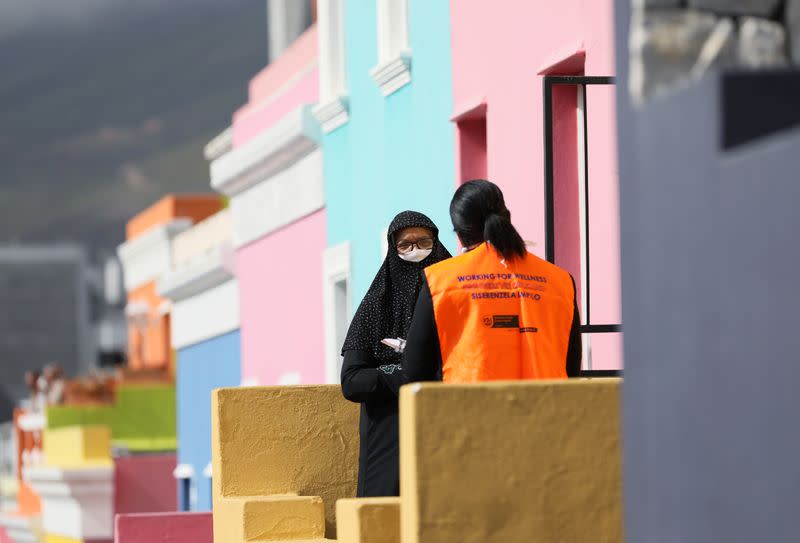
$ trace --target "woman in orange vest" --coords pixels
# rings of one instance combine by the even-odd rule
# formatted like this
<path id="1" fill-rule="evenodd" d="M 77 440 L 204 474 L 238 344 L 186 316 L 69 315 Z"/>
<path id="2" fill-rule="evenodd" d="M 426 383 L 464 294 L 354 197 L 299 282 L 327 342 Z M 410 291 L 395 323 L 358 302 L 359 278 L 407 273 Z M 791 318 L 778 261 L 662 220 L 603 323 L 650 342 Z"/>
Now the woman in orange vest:
<path id="1" fill-rule="evenodd" d="M 522 238 L 510 221 L 510 215 L 499 187 L 487 180 L 472 180 L 458 188 L 450 205 L 451 221 L 464 249 L 464 254 L 424 268 L 425 279 L 419 295 L 404 351 L 403 368 L 408 381 L 437 380 L 456 383 L 496 380 L 563 378 L 579 375 L 581 359 L 580 321 L 576 302 L 574 281 L 568 272 L 528 252 Z"/>

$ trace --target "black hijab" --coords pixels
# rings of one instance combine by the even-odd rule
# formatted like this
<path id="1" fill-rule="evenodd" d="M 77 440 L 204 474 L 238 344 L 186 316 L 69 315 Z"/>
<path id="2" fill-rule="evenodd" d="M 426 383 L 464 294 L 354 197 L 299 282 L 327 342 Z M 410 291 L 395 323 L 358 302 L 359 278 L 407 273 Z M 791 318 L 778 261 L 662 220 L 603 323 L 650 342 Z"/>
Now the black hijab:
<path id="1" fill-rule="evenodd" d="M 387 235 L 388 249 L 386 257 L 370 287 L 364 297 L 352 321 L 342 348 L 342 354 L 349 350 L 364 350 L 372 353 L 380 365 L 389 364 L 400 364 L 402 360 L 402 353 L 396 353 L 392 348 L 380 343 L 383 338 L 406 338 L 419 292 L 423 281 L 422 270 L 426 267 L 451 257 L 451 255 L 439 240 L 437 227 L 426 215 L 413 211 L 405 211 L 398 214 L 390 224 Z M 417 263 L 404 261 L 397 254 L 394 239 L 397 232 L 408 227 L 423 227 L 432 231 L 435 239 L 433 250 L 425 259 Z"/>

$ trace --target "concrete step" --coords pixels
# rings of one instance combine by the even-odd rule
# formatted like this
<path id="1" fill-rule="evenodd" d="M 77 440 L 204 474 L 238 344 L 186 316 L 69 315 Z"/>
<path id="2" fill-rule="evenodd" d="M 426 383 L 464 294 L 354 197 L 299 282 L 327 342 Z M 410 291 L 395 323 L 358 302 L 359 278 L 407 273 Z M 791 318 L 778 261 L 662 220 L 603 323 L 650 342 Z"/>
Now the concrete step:
<path id="1" fill-rule="evenodd" d="M 274 541 L 306 541 L 323 540 L 325 533 L 325 516 L 323 500 L 316 496 L 272 495 L 267 496 L 227 497 L 215 503 L 215 523 L 221 522 L 219 533 L 224 534 L 224 539 L 219 543 L 245 543 Z"/>
<path id="2" fill-rule="evenodd" d="M 400 498 L 388 498 L 365 498 L 343 499 L 338 500 L 336 504 L 337 522 L 337 535 L 339 543 L 400 543 Z"/>

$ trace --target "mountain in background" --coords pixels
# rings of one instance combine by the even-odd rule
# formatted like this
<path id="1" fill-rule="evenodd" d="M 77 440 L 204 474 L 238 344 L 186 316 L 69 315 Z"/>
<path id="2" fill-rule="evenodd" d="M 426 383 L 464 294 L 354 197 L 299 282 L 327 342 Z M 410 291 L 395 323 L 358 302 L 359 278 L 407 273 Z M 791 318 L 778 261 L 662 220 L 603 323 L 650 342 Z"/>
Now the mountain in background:
<path id="1" fill-rule="evenodd" d="M 203 146 L 230 123 L 231 113 L 245 101 L 248 79 L 265 65 L 267 57 L 266 12 L 264 0 L 142 0 L 135 2 L 116 0 L 85 0 L 72 3 L 59 0 L 5 0 L 19 3 L 20 9 L 4 19 L 10 23 L 0 31 L 0 243 L 81 242 L 95 255 L 111 252 L 124 238 L 124 222 L 167 192 L 209 192 L 208 168 L 202 154 Z M 72 11 L 36 18 L 34 10 L 49 5 Z"/>

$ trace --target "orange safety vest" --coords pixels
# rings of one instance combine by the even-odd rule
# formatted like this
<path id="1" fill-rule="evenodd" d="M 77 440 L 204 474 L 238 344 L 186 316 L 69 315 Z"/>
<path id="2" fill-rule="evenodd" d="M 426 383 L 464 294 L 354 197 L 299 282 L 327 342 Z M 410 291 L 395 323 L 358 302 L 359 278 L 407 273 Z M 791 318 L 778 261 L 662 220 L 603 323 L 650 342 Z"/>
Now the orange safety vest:
<path id="1" fill-rule="evenodd" d="M 560 268 L 530 253 L 524 258 L 506 262 L 487 242 L 471 251 L 428 267 L 425 271 L 430 289 L 442 355 L 444 382 L 459 383 L 494 380 L 566 378 L 566 360 L 574 307 L 574 287 L 570 275 Z"/>

